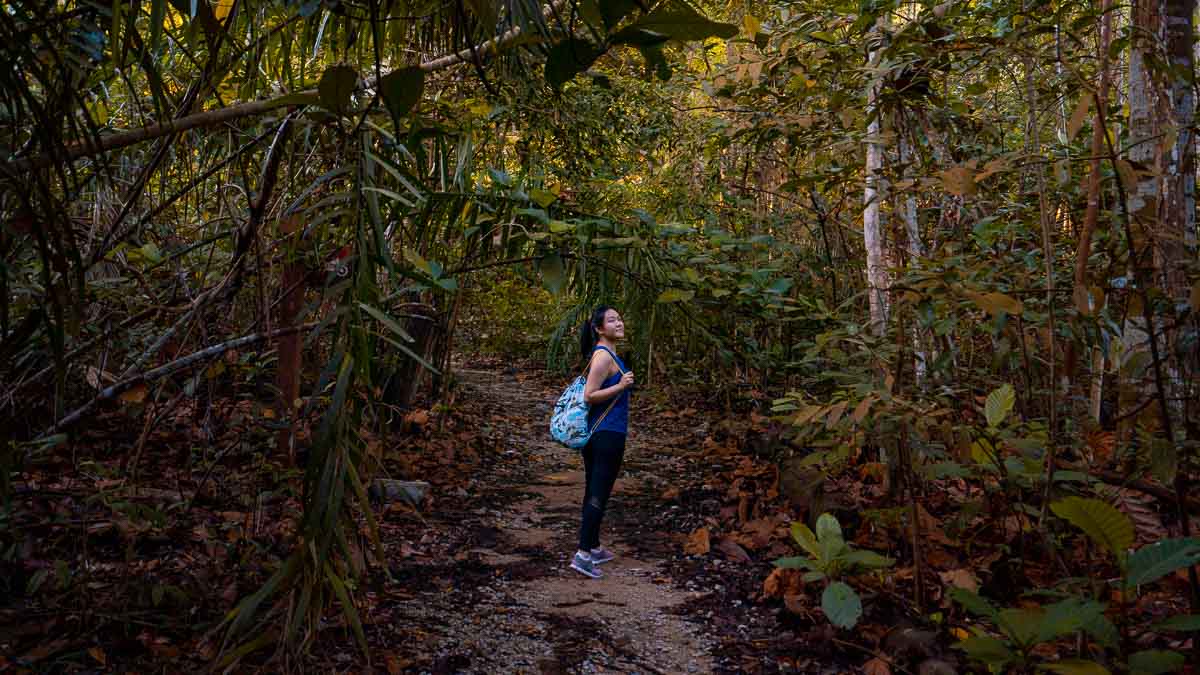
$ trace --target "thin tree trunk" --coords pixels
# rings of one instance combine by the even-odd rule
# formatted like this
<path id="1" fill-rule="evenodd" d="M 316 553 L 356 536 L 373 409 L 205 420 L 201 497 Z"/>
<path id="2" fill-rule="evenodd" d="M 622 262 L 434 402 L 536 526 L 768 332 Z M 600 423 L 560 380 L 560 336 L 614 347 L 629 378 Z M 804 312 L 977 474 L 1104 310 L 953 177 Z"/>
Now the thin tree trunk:
<path id="1" fill-rule="evenodd" d="M 299 333 L 290 333 L 281 337 L 278 343 L 277 383 L 280 393 L 278 405 L 278 413 L 284 426 L 280 428 L 277 438 L 277 450 L 285 452 L 291 464 L 295 465 L 295 446 L 294 442 L 296 402 L 300 393 L 302 362 L 301 339 Z M 281 277 L 282 297 L 279 306 L 279 327 L 288 327 L 295 324 L 303 307 L 306 285 L 306 270 L 297 251 L 288 250 Z M 299 239 L 297 233 L 301 225 L 300 219 L 294 216 L 283 220 L 279 223 L 280 232 L 295 242 Z"/>
<path id="2" fill-rule="evenodd" d="M 863 228 L 867 259 L 867 274 L 871 327 L 876 334 L 882 334 L 886 326 L 888 313 L 887 276 L 884 263 L 882 233 L 880 222 L 880 208 L 883 198 L 884 180 L 882 176 L 884 148 L 881 137 L 881 114 L 878 104 L 882 79 L 877 77 L 868 90 L 867 111 L 868 122 L 865 177 Z M 880 44 L 870 53 L 869 60 L 872 67 L 877 66 L 886 36 L 888 16 L 885 12 L 877 21 L 876 30 Z"/>
<path id="3" fill-rule="evenodd" d="M 1091 156 L 1086 209 L 1077 247 L 1074 274 L 1074 295 L 1077 308 L 1081 313 L 1088 314 L 1098 310 L 1090 293 L 1087 276 L 1088 261 L 1091 253 L 1091 239 L 1098 223 L 1101 192 L 1101 156 L 1104 151 L 1104 129 L 1101 121 L 1106 110 L 1110 80 L 1108 57 L 1112 26 L 1112 0 L 1102 0 L 1102 14 L 1098 49 L 1100 60 L 1099 85 L 1094 97 L 1096 113 L 1091 142 Z M 1099 350 L 1095 350 L 1100 359 L 1094 358 L 1088 375 L 1092 378 L 1089 411 L 1093 419 L 1099 421 L 1100 400 L 1102 396 L 1103 358 Z"/>
<path id="4" fill-rule="evenodd" d="M 905 229 L 906 249 L 909 266 L 924 256 L 924 249 L 920 234 L 916 197 L 911 191 L 904 195 L 900 210 Z M 918 321 L 912 321 L 911 332 L 914 359 L 913 360 L 915 385 L 919 388 L 925 388 L 929 360 L 928 353 L 923 342 L 920 327 Z M 906 178 L 912 178 L 915 174 L 913 165 L 914 155 L 909 135 L 911 131 L 905 123 L 907 115 L 902 114 L 897 116 L 899 158 Z"/>

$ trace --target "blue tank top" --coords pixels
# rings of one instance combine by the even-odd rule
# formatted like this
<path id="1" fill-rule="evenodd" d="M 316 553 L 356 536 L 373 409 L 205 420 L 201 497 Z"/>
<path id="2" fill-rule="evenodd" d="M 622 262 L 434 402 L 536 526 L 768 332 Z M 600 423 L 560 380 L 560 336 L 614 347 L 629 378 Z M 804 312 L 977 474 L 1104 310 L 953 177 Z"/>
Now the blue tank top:
<path id="1" fill-rule="evenodd" d="M 616 398 L 614 403 L 612 399 L 591 406 L 589 410 L 588 419 L 589 430 L 594 427 L 598 418 L 605 413 L 611 402 L 613 407 L 595 429 L 593 433 L 601 431 L 610 431 L 622 434 L 627 434 L 630 393 L 629 389 L 624 389 Z M 601 389 L 611 387 L 620 381 L 622 374 L 618 372 L 605 379 L 601 385 Z M 603 350 L 609 353 L 620 367 L 621 371 L 627 371 L 625 364 L 616 354 L 607 348 L 597 346 L 593 351 Z"/>

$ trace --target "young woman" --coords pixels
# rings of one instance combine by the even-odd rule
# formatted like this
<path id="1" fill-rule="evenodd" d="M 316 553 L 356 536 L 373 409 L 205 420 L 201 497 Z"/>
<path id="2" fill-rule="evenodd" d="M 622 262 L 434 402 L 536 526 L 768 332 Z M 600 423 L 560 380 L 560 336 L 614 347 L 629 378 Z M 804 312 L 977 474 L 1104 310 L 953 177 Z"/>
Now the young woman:
<path id="1" fill-rule="evenodd" d="M 585 401 L 590 405 L 588 418 L 589 428 L 594 430 L 587 445 L 582 450 L 585 469 L 585 487 L 578 549 L 571 563 L 573 569 L 591 578 L 602 577 L 598 565 L 613 559 L 614 555 L 600 544 L 599 537 L 601 522 L 623 459 L 628 423 L 630 389 L 634 383 L 634 376 L 616 354 L 615 344 L 625 338 L 625 328 L 618 311 L 606 306 L 600 306 L 580 330 L 581 353 L 590 360 L 584 394 Z"/>

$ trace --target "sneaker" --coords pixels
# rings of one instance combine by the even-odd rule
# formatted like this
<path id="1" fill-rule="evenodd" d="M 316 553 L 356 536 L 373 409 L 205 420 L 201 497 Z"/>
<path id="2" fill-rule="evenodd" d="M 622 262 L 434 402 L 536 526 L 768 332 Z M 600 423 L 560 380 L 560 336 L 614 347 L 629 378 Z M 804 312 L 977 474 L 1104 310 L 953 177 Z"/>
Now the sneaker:
<path id="1" fill-rule="evenodd" d="M 590 553 L 591 561 L 597 565 L 605 563 L 614 559 L 615 555 L 610 551 L 603 547 L 590 549 Z"/>
<path id="2" fill-rule="evenodd" d="M 582 574 L 590 578 L 599 578 L 603 576 L 602 572 L 596 567 L 593 561 L 590 557 L 579 552 L 575 553 L 570 567 Z"/>

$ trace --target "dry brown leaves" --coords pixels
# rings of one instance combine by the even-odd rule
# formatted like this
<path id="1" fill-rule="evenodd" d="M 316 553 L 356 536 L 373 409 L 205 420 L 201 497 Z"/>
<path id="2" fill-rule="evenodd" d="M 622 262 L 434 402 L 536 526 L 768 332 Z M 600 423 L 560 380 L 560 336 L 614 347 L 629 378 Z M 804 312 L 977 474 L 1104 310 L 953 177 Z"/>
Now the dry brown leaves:
<path id="1" fill-rule="evenodd" d="M 804 584 L 800 570 L 783 568 L 776 568 L 768 576 L 763 585 L 761 599 L 780 598 L 787 596 L 803 594 Z"/>
<path id="2" fill-rule="evenodd" d="M 705 555 L 711 550 L 710 536 L 708 528 L 703 527 L 694 531 L 688 538 L 684 545 L 684 552 L 689 555 Z"/>

